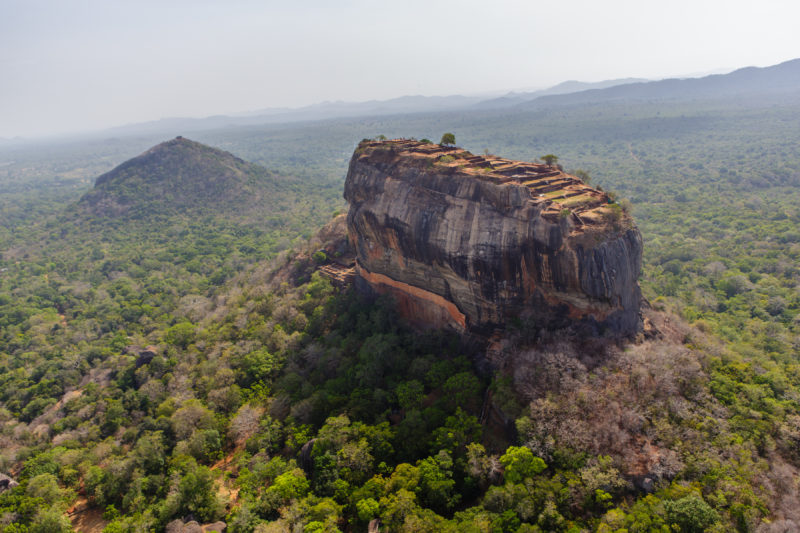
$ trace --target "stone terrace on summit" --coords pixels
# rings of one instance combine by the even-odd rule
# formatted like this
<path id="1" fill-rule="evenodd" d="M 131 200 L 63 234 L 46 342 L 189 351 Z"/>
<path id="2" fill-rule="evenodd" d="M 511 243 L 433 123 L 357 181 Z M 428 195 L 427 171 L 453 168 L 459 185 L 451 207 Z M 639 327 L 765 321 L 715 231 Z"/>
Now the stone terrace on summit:
<path id="1" fill-rule="evenodd" d="M 394 140 L 364 142 L 361 146 L 368 147 L 389 146 L 406 156 L 427 158 L 444 167 L 454 167 L 470 176 L 500 184 L 513 183 L 525 185 L 531 193 L 531 200 L 547 204 L 543 216 L 550 218 L 565 209 L 569 209 L 579 225 L 601 223 L 600 213 L 595 212 L 598 208 L 606 206 L 610 201 L 607 194 L 587 185 L 577 177 L 565 173 L 557 167 L 527 162 L 510 160 L 492 155 L 482 156 L 473 154 L 461 148 L 422 142 L 410 139 L 393 139 Z M 453 157 L 452 162 L 446 156 Z"/>

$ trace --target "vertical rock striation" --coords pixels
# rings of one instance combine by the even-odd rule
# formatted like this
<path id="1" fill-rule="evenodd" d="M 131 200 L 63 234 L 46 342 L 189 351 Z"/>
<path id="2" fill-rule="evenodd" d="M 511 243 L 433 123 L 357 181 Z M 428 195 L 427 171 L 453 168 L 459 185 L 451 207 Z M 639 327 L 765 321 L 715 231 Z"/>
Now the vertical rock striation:
<path id="1" fill-rule="evenodd" d="M 516 318 L 533 321 L 536 326 L 550 329 L 571 326 L 589 327 L 595 334 L 629 335 L 639 330 L 641 295 L 637 280 L 641 269 L 642 239 L 631 218 L 605 195 L 554 167 L 474 155 L 456 148 L 403 140 L 377 142 L 363 141 L 352 156 L 343 194 L 350 204 L 347 232 L 356 252 L 357 283 L 378 292 L 393 294 L 405 316 L 419 324 L 488 333 Z"/>

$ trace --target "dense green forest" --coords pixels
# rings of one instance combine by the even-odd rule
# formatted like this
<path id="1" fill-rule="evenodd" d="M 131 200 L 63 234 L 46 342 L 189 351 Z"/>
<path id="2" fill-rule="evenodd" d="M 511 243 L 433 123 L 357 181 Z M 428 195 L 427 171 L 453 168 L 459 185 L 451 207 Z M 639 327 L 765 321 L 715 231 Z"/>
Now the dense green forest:
<path id="1" fill-rule="evenodd" d="M 143 195 L 145 217 L 105 217 L 85 211 L 78 202 L 95 177 L 165 139 L 141 137 L 5 147 L 0 155 L 0 470 L 20 483 L 0 494 L 0 532 L 175 530 L 177 521 L 226 522 L 228 532 L 307 531 L 364 531 L 376 517 L 386 531 L 790 531 L 799 524 L 797 471 L 800 466 L 800 270 L 800 106 L 781 103 L 699 102 L 664 104 L 648 102 L 574 106 L 522 112 L 482 111 L 339 120 L 199 132 L 193 138 L 267 167 L 280 184 L 280 201 L 260 218 L 227 206 L 204 216 L 170 211 Z M 350 290 L 338 291 L 316 273 L 313 252 L 340 235 L 340 220 L 313 237 L 343 206 L 341 189 L 349 156 L 359 139 L 379 135 L 438 139 L 443 131 L 453 131 L 460 146 L 527 161 L 552 152 L 564 166 L 630 202 L 645 240 L 643 288 L 651 307 L 646 314 L 663 335 L 620 344 L 554 332 L 535 342 L 523 323 L 507 332 L 504 346 L 514 370 L 493 375 L 478 369 L 476 348 L 445 332 L 413 333 L 397 320 L 390 300 L 367 300 Z"/>

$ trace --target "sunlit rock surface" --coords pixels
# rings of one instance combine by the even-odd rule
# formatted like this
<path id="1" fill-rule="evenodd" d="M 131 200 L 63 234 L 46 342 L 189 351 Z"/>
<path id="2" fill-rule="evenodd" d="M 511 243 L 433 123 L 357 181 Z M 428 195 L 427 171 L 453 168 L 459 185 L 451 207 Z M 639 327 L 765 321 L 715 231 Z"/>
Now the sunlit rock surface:
<path id="1" fill-rule="evenodd" d="M 347 221 L 349 238 L 356 251 L 356 283 L 395 297 L 402 313 L 416 324 L 433 327 L 451 326 L 457 329 L 488 333 L 509 323 L 548 329 L 576 326 L 595 334 L 630 335 L 641 327 L 640 309 L 641 295 L 637 280 L 641 271 L 642 238 L 631 218 L 605 195 L 555 167 L 503 159 L 495 156 L 476 156 L 458 148 L 406 140 L 362 141 L 352 157 L 343 194 L 350 204 Z"/>

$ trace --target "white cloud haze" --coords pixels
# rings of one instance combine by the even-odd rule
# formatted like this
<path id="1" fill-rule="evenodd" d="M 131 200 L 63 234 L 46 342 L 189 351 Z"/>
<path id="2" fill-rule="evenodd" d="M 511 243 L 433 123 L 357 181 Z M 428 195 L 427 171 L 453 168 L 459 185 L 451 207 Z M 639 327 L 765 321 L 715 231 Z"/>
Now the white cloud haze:
<path id="1" fill-rule="evenodd" d="M 737 0 L 674 0 L 670 2 L 643 2 L 639 0 L 482 1 L 466 0 L 375 2 L 356 0 L 294 2 L 223 0 L 0 0 L 0 136 L 31 136 L 92 129 L 175 116 L 206 116 L 272 107 L 295 107 L 327 100 L 364 101 L 413 94 L 436 95 L 463 94 L 549 86 L 570 79 L 593 81 L 624 77 L 658 78 L 753 65 L 765 66 L 800 57 L 800 4 L 793 0 L 766 0 L 756 3 Z"/>

